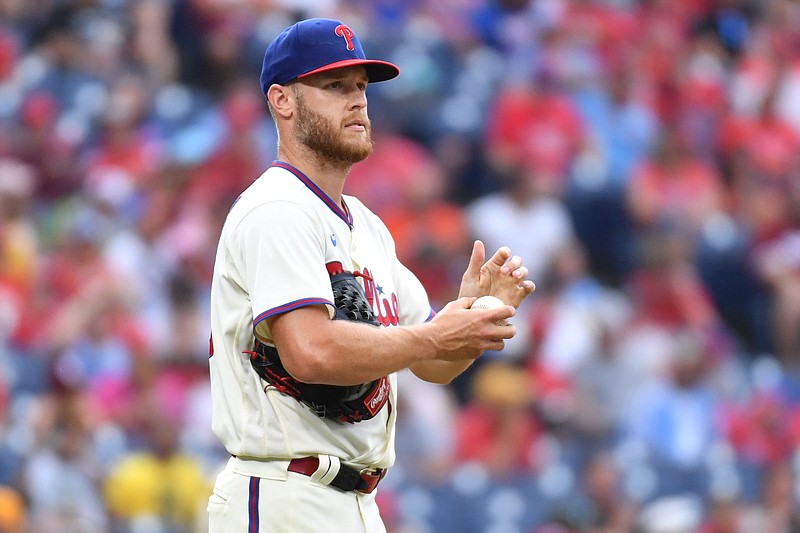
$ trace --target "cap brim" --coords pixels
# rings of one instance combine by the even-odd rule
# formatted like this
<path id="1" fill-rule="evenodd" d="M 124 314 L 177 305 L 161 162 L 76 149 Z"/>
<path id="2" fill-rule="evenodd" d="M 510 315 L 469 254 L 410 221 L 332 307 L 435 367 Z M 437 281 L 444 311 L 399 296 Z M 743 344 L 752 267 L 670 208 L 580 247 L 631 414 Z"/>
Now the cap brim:
<path id="1" fill-rule="evenodd" d="M 298 76 L 299 79 L 319 73 L 346 67 L 362 65 L 365 67 L 368 78 L 371 83 L 385 81 L 389 80 L 399 75 L 399 68 L 395 65 L 389 62 L 377 60 L 350 59 L 336 62 L 318 68 Z"/>

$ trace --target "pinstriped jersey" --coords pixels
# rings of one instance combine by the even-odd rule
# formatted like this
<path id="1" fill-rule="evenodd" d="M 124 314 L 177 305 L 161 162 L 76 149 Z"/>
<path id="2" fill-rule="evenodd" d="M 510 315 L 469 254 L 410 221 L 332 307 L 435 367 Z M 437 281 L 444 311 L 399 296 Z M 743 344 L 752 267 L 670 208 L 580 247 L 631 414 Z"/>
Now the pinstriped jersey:
<path id="1" fill-rule="evenodd" d="M 267 343 L 272 341 L 266 318 L 308 305 L 326 305 L 333 318 L 333 295 L 326 264 L 339 261 L 346 270 L 364 272 L 365 292 L 382 327 L 422 323 L 433 315 L 425 290 L 417 279 L 396 257 L 393 240 L 384 224 L 355 197 L 345 195 L 340 207 L 298 169 L 277 161 L 235 201 L 224 223 L 216 255 L 211 294 L 212 353 L 209 360 L 212 396 L 212 428 L 227 450 L 234 455 L 270 459 L 287 459 L 318 454 L 334 455 L 353 465 L 388 467 L 394 462 L 394 434 L 396 411 L 396 376 L 391 374 L 389 403 L 372 419 L 353 424 L 318 418 L 307 406 L 267 385 L 256 374 L 245 351 L 252 349 L 254 334 Z"/>

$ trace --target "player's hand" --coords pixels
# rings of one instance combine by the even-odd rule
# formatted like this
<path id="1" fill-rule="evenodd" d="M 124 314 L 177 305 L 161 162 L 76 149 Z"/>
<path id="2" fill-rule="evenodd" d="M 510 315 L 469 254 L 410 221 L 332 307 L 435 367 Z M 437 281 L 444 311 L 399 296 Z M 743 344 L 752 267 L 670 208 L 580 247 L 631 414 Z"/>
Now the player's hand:
<path id="1" fill-rule="evenodd" d="M 485 295 L 495 296 L 517 309 L 522 301 L 535 290 L 535 283 L 528 279 L 528 269 L 523 264 L 521 257 L 511 255 L 511 250 L 507 247 L 500 247 L 490 259 L 486 262 L 484 245 L 481 240 L 476 240 L 474 244 L 468 267 L 463 276 L 459 296 L 479 297 Z"/>
<path id="2" fill-rule="evenodd" d="M 474 359 L 487 350 L 498 351 L 504 349 L 504 340 L 512 338 L 516 333 L 516 328 L 506 321 L 514 315 L 514 309 L 509 305 L 493 309 L 469 309 L 475 298 L 465 297 L 449 302 L 429 323 L 436 328 L 435 336 L 437 344 L 438 359 L 447 360 L 455 360 Z"/>

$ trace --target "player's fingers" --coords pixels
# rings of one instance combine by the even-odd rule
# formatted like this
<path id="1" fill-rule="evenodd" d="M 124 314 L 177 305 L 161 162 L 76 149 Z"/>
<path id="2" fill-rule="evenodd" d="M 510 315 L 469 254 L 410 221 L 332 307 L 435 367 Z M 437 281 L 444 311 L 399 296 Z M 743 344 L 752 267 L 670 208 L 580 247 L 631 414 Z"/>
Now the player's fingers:
<path id="1" fill-rule="evenodd" d="M 519 279 L 523 279 L 527 277 L 528 275 L 528 269 L 524 265 L 513 270 L 511 274 L 514 278 Z"/>
<path id="2" fill-rule="evenodd" d="M 489 342 L 486 348 L 486 351 L 502 351 L 505 346 L 505 342 L 501 339 L 494 339 Z"/>
<path id="3" fill-rule="evenodd" d="M 530 280 L 525 280 L 520 284 L 520 288 L 524 290 L 526 293 L 526 295 L 530 294 L 534 292 L 536 288 L 536 286 L 534 282 Z"/>
<path id="4" fill-rule="evenodd" d="M 516 326 L 509 324 L 502 327 L 501 338 L 504 339 L 510 339 L 514 337 L 516 333 Z"/>
<path id="5" fill-rule="evenodd" d="M 529 280 L 523 280 L 515 289 L 509 296 L 511 299 L 511 303 L 515 308 L 520 306 L 525 298 L 526 298 L 533 293 L 536 287 L 533 281 Z"/>
<path id="6" fill-rule="evenodd" d="M 505 323 L 507 320 L 515 315 L 516 309 L 510 305 L 506 305 L 492 310 L 491 318 L 494 323 Z"/>
<path id="7" fill-rule="evenodd" d="M 505 305 L 500 307 L 492 309 L 481 309 L 478 311 L 484 314 L 478 319 L 483 322 L 484 321 L 491 325 L 488 336 L 493 338 L 500 337 L 496 332 L 501 331 L 496 328 L 507 328 L 510 324 L 509 320 L 515 315 L 516 310 L 514 306 L 510 305 Z M 504 330 L 507 334 L 508 330 Z"/>
<path id="8" fill-rule="evenodd" d="M 486 266 L 493 265 L 497 267 L 502 271 L 502 268 L 508 260 L 511 255 L 511 252 L 509 248 L 505 246 L 498 249 L 493 255 L 491 259 L 486 263 Z"/>
<path id="9" fill-rule="evenodd" d="M 516 255 L 512 257 L 502 266 L 501 271 L 502 274 L 510 274 L 522 266 L 522 258 Z"/>
<path id="10" fill-rule="evenodd" d="M 516 326 L 507 323 L 502 325 L 498 324 L 493 325 L 492 327 L 488 332 L 488 337 L 491 341 L 504 340 L 510 339 L 514 337 L 516 333 Z"/>

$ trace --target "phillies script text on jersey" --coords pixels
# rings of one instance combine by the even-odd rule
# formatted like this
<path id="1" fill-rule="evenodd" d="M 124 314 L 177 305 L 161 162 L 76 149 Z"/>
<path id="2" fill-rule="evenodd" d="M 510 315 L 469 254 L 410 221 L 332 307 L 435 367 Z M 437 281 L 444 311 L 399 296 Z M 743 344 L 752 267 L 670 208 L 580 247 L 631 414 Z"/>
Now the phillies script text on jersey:
<path id="1" fill-rule="evenodd" d="M 399 325 L 399 306 L 397 296 L 394 292 L 388 296 L 384 295 L 383 289 L 380 285 L 376 284 L 368 268 L 363 268 L 365 293 L 369 303 L 375 312 L 378 321 L 382 326 Z"/>

